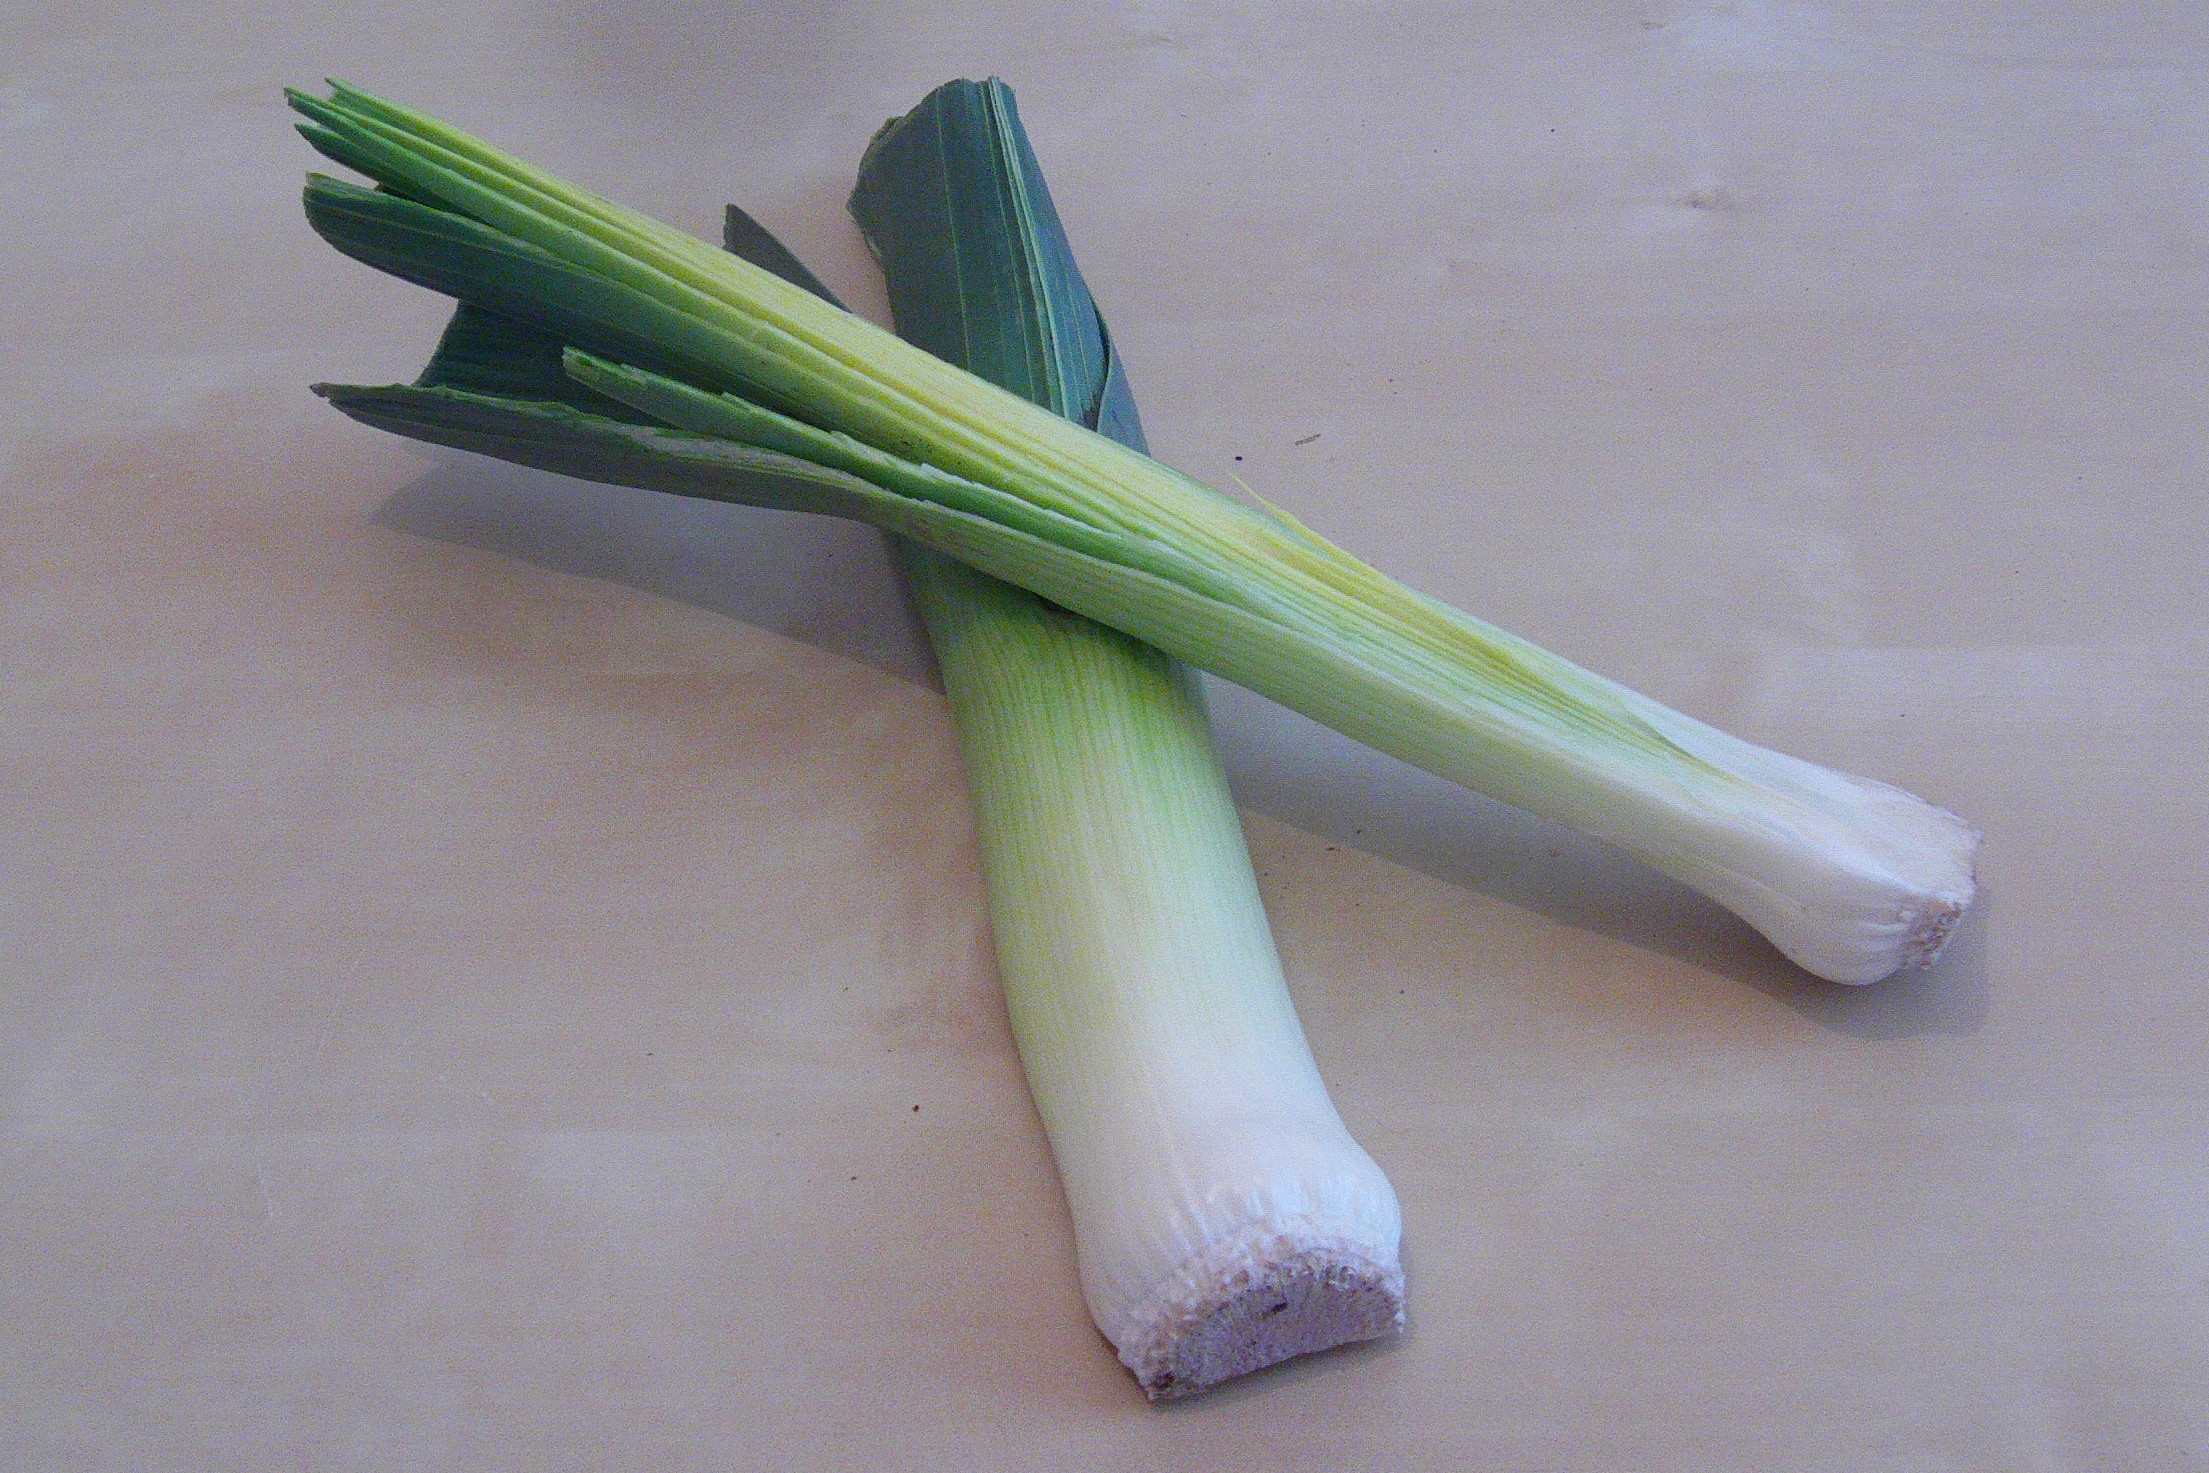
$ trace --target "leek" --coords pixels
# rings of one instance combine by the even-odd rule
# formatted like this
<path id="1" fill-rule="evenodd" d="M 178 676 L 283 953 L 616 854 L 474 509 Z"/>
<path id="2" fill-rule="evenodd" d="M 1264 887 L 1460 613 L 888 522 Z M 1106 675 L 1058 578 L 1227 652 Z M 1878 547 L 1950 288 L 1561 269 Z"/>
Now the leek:
<path id="1" fill-rule="evenodd" d="M 1347 1132 L 1325 1090 L 1289 999 L 1238 820 L 1190 671 L 1164 655 L 920 546 L 895 544 L 946 681 L 976 811 L 1000 972 L 1019 1052 L 1065 1188 L 1085 1298 L 1097 1324 L 1150 1397 L 1180 1396 L 1291 1356 L 1391 1332 L 1402 1322 L 1399 1204 L 1385 1176 Z M 1110 341 L 1067 247 L 1007 87 L 951 82 L 876 135 L 851 203 L 881 263 L 900 334 L 948 360 L 1142 449 L 1140 422 Z"/>
<path id="2" fill-rule="evenodd" d="M 1972 899 L 1976 832 L 1960 819 L 1899 789 L 1764 750 L 1705 725 L 1390 580 L 1276 510 L 1248 506 L 908 344 L 767 271 L 577 188 L 425 115 L 337 83 L 329 100 L 291 94 L 309 140 L 326 155 L 377 180 L 375 192 L 311 180 L 309 218 L 338 247 L 394 273 L 504 311 L 592 353 L 567 358 L 591 398 L 536 402 L 440 386 L 326 390 L 336 405 L 368 423 L 599 479 L 862 518 L 1238 682 L 1421 767 L 1604 838 L 1732 909 L 1812 973 L 1855 984 L 1933 961 Z M 640 424 L 600 410 L 609 399 L 677 428 Z"/>

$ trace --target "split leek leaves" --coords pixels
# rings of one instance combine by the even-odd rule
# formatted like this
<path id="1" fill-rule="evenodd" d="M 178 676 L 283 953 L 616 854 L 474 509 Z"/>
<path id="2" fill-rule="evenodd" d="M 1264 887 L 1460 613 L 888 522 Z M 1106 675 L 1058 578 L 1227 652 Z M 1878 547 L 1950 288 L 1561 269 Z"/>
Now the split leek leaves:
<path id="1" fill-rule="evenodd" d="M 308 215 L 332 243 L 381 268 L 528 321 L 608 361 L 570 354 L 569 369 L 596 391 L 689 431 L 637 426 L 568 402 L 546 405 L 454 390 L 332 390 L 333 403 L 371 424 L 601 479 L 866 519 L 1239 682 L 1419 766 L 1604 838 L 1736 911 L 1806 969 L 1840 982 L 1867 982 L 1935 957 L 1972 898 L 1976 833 L 1960 819 L 1894 787 L 1820 768 L 1737 740 L 1390 580 L 1281 514 L 1247 506 L 917 349 L 761 269 L 577 188 L 425 115 L 340 84 L 327 100 L 292 94 L 314 146 L 384 186 L 376 192 L 311 181 Z"/>

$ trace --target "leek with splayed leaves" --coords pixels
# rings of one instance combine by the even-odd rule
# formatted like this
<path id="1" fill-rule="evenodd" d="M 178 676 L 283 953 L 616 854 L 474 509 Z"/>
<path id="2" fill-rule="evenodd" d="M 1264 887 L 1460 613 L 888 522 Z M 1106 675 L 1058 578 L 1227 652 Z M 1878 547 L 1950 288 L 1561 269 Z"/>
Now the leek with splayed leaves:
<path id="1" fill-rule="evenodd" d="M 379 181 L 377 192 L 312 181 L 309 217 L 340 248 L 393 273 L 524 317 L 567 341 L 602 345 L 568 361 L 579 387 L 553 404 L 436 388 L 331 389 L 332 402 L 370 424 L 598 479 L 865 519 L 1241 683 L 1410 762 L 1606 839 L 1736 911 L 1810 972 L 1859 983 L 1934 959 L 1972 898 L 1976 833 L 1960 819 L 1901 790 L 1770 752 L 1706 726 L 1389 579 L 1275 510 L 1253 508 L 940 360 L 758 268 L 569 184 L 423 114 L 340 85 L 328 100 L 293 94 L 307 138 L 326 155 Z"/>

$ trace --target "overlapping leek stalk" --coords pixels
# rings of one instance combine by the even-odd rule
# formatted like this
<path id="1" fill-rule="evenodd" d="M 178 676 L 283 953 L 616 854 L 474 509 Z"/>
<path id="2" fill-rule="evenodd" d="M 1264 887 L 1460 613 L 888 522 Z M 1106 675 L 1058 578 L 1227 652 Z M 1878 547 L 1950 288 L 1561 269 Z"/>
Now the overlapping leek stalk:
<path id="1" fill-rule="evenodd" d="M 946 683 L 976 808 L 1000 973 L 1020 1054 L 1066 1190 L 1085 1296 L 1098 1325 L 1152 1397 L 1181 1395 L 1296 1354 L 1391 1332 L 1402 1320 L 1399 1205 L 1384 1174 L 1349 1135 L 1327 1095 L 1287 994 L 1240 826 L 1191 673 L 1169 657 L 920 546 L 896 543 Z M 1108 336 L 1071 256 L 1007 88 L 995 83 L 951 82 L 876 136 L 851 203 L 881 263 L 900 334 L 941 357 L 1141 449 L 1141 426 Z"/>
<path id="2" fill-rule="evenodd" d="M 553 405 L 454 390 L 331 389 L 332 402 L 367 423 L 598 479 L 865 519 L 1254 689 L 1410 762 L 1606 839 L 1736 911 L 1810 972 L 1859 983 L 1933 960 L 1970 901 L 1976 833 L 1960 819 L 1900 790 L 1761 749 L 1702 724 L 1388 579 L 1279 512 L 1247 506 L 908 344 L 757 267 L 559 180 L 432 118 L 341 85 L 327 101 L 294 94 L 314 146 L 384 186 L 367 192 L 322 179 L 309 184 L 309 216 L 332 243 L 386 270 L 524 318 L 571 343 L 595 342 L 598 356 L 568 355 L 578 388 Z"/>

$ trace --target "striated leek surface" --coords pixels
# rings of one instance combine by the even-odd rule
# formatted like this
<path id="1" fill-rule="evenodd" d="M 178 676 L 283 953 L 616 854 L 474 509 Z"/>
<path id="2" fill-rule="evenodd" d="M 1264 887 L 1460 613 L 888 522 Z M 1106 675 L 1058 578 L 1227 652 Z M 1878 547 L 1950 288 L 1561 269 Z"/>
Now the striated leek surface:
<path id="1" fill-rule="evenodd" d="M 1151 1397 L 1179 1396 L 1294 1355 L 1390 1332 L 1402 1322 L 1398 1202 L 1384 1174 L 1350 1136 L 1328 1097 L 1293 1010 L 1197 687 L 1187 669 L 1156 650 L 903 540 L 896 544 L 944 677 L 976 806 L 999 968 L 1021 1057 L 1066 1189 L 1085 1298 L 1098 1325 Z M 1140 422 L 1108 337 L 1065 241 L 1008 89 L 996 81 L 948 83 L 876 136 L 851 205 L 880 261 L 901 335 L 989 380 L 1142 449 Z"/>
<path id="2" fill-rule="evenodd" d="M 308 214 L 333 244 L 381 268 L 521 318 L 589 352 L 566 359 L 583 388 L 553 404 L 431 386 L 327 391 L 338 407 L 371 424 L 599 479 L 866 519 L 1252 688 L 1412 763 L 1605 838 L 1735 910 L 1805 968 L 1839 982 L 1866 982 L 1934 959 L 1972 898 L 1976 833 L 1960 819 L 1896 788 L 1776 754 L 1717 731 L 1389 579 L 1278 512 L 1238 503 L 1126 447 L 946 363 L 760 269 L 561 181 L 432 118 L 341 85 L 327 101 L 294 94 L 308 138 L 327 155 L 378 180 L 378 192 L 312 181 Z M 678 429 L 623 422 L 608 400 Z"/>

